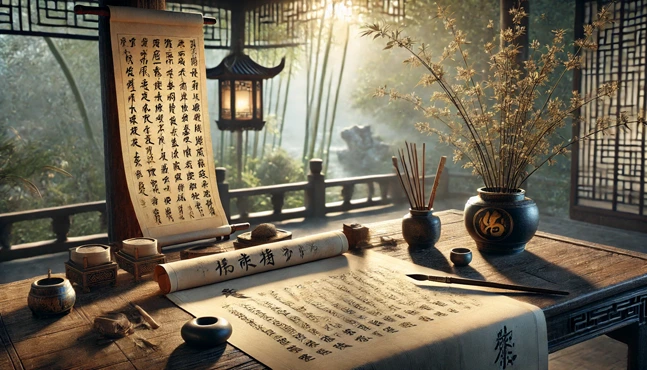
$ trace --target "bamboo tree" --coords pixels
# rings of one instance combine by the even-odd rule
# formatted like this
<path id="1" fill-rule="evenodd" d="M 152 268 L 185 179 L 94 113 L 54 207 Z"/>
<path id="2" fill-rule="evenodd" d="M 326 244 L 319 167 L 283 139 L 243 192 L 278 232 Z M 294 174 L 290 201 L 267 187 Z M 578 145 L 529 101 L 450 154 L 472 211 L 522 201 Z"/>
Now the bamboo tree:
<path id="1" fill-rule="evenodd" d="M 281 148 L 282 144 L 282 140 L 285 121 L 286 112 L 288 101 L 289 91 L 291 80 L 292 74 L 292 70 L 294 63 L 295 62 L 291 61 L 288 73 L 288 77 L 286 85 L 286 90 L 284 100 L 280 127 L 279 134 L 278 147 Z"/>
<path id="2" fill-rule="evenodd" d="M 308 160 L 308 146 L 310 134 L 310 123 L 312 107 L 312 104 L 314 100 L 314 96 L 319 59 L 319 55 L 321 47 L 321 42 L 325 18 L 325 9 L 327 5 L 327 0 L 321 12 L 321 18 L 319 24 L 319 29 L 317 39 L 317 45 L 315 57 L 314 75 L 312 77 L 312 81 L 311 83 L 310 68 L 312 65 L 312 61 L 313 51 L 311 47 L 308 63 L 307 86 L 308 95 L 307 93 L 307 110 L 304 140 L 303 155 L 303 163 L 304 167 L 307 166 Z"/>
<path id="3" fill-rule="evenodd" d="M 284 78 L 280 75 L 277 77 L 279 78 L 278 89 L 276 96 L 276 102 L 274 111 L 275 115 L 275 116 L 274 122 L 276 126 L 278 123 L 278 115 L 279 107 L 281 92 L 283 84 Z M 265 143 L 265 138 L 264 136 L 263 145 L 263 146 L 261 150 L 261 159 L 264 155 L 264 153 L 266 142 Z M 276 139 L 276 134 L 273 134 L 272 147 L 273 150 L 274 146 Z"/>
<path id="4" fill-rule="evenodd" d="M 243 164 L 242 168 L 245 169 L 247 169 L 247 161 L 249 150 L 249 131 L 247 130 L 245 131 L 244 132 L 244 143 L 243 160 Z"/>
<path id="5" fill-rule="evenodd" d="M 310 68 L 311 65 L 313 52 L 311 28 L 308 24 L 307 33 L 305 47 L 305 58 L 307 59 L 306 66 L 306 106 L 305 129 L 305 134 L 303 146 L 302 157 L 302 162 L 305 163 L 306 154 L 307 148 L 307 140 L 309 133 L 309 118 L 310 84 L 310 77 L 311 73 Z"/>
<path id="6" fill-rule="evenodd" d="M 257 149 L 259 141 L 259 131 L 254 131 L 254 135 L 252 147 L 252 158 L 256 158 L 257 154 Z"/>
<path id="7" fill-rule="evenodd" d="M 330 55 L 330 51 L 332 43 L 332 38 L 334 22 L 334 6 L 333 9 L 333 15 L 330 19 L 330 26 L 327 39 L 325 52 L 323 58 L 323 63 L 320 77 L 319 86 L 317 97 L 317 106 L 315 111 L 314 120 L 314 124 L 308 158 L 310 159 L 314 157 L 316 138 L 318 133 L 320 118 L 321 109 L 323 98 L 323 93 L 328 62 Z"/>
<path id="8" fill-rule="evenodd" d="M 330 104 L 331 91 L 333 76 L 333 70 L 331 70 L 330 77 L 329 75 L 327 94 L 325 106 L 324 117 L 323 122 L 324 124 L 322 130 L 322 136 L 321 141 L 319 147 L 318 158 L 323 159 L 324 151 L 326 144 L 326 137 L 327 132 L 328 116 Z"/>
<path id="9" fill-rule="evenodd" d="M 223 166 L 224 166 L 225 161 L 224 160 L 224 155 L 225 137 L 225 131 L 220 131 L 220 165 Z"/>
<path id="10" fill-rule="evenodd" d="M 260 140 L 260 134 L 259 130 L 254 132 L 252 157 L 255 158 L 257 157 L 259 140 Z M 270 90 L 272 85 L 272 80 L 270 80 L 266 86 L 266 89 L 264 89 L 263 94 L 263 101 L 266 102 L 271 98 Z M 264 64 L 264 61 L 261 61 L 260 53 L 257 49 L 256 54 L 258 63 Z"/>
<path id="11" fill-rule="evenodd" d="M 271 114 L 272 100 L 274 96 L 274 89 L 276 77 L 270 80 L 270 89 L 268 102 L 267 106 L 268 108 L 268 113 Z M 264 154 L 265 147 L 267 139 L 267 134 L 269 130 L 269 125 L 266 125 L 265 130 L 264 128 L 263 138 L 260 157 L 262 158 Z M 277 54 L 275 52 L 273 59 L 272 67 L 276 62 L 276 58 Z M 275 108 L 274 115 L 276 116 L 277 111 Z M 278 105 L 278 95 L 276 104 Z M 280 81 L 279 83 L 279 92 L 280 90 Z"/>
<path id="12" fill-rule="evenodd" d="M 79 89 L 78 84 L 66 60 L 57 45 L 48 37 L 44 37 L 44 39 L 56 61 L 57 61 L 69 84 L 76 101 L 83 123 L 87 138 L 89 139 L 91 144 L 94 148 L 93 153 L 101 154 L 93 132 L 84 98 Z"/>
<path id="13" fill-rule="evenodd" d="M 346 26 L 346 36 L 339 75 L 338 80 L 334 103 L 333 104 L 333 109 L 331 117 L 331 123 L 329 128 L 328 141 L 327 148 L 325 154 L 324 169 L 324 173 L 326 172 L 329 161 L 333 130 L 336 117 L 337 107 L 340 93 L 341 89 L 341 85 L 344 71 L 348 48 L 350 27 L 348 23 Z"/>

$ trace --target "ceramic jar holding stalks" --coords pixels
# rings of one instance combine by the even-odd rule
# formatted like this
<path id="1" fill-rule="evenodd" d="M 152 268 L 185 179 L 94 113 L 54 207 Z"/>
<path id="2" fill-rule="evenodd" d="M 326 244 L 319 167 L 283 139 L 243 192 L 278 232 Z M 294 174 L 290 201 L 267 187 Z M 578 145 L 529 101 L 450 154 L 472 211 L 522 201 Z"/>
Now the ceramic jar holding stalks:
<path id="1" fill-rule="evenodd" d="M 407 151 L 407 157 L 401 148 L 398 152 L 402 166 L 402 173 L 398 164 L 398 159 L 393 155 L 392 162 L 396 170 L 399 179 L 410 205 L 409 213 L 404 216 L 402 222 L 402 235 L 411 248 L 424 248 L 433 247 L 440 237 L 441 231 L 441 223 L 439 218 L 433 214 L 433 205 L 441 174 L 446 160 L 445 155 L 441 158 L 428 201 L 425 195 L 425 154 L 426 148 L 424 142 L 422 153 L 422 169 L 419 165 L 417 149 L 416 145 L 405 143 Z"/>

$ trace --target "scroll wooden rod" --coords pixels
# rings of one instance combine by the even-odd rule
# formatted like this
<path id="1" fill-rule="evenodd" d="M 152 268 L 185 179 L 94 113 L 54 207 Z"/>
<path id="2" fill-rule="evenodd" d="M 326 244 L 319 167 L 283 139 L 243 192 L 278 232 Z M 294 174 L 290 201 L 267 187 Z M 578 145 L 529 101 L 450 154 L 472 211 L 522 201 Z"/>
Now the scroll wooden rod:
<path id="1" fill-rule="evenodd" d="M 76 5 L 74 8 L 74 13 L 78 15 L 82 15 L 86 14 L 99 16 L 110 17 L 110 12 L 108 6 L 103 6 L 95 7 L 80 5 Z M 205 25 L 213 25 L 217 23 L 216 18 L 205 16 L 203 16 L 203 21 Z"/>

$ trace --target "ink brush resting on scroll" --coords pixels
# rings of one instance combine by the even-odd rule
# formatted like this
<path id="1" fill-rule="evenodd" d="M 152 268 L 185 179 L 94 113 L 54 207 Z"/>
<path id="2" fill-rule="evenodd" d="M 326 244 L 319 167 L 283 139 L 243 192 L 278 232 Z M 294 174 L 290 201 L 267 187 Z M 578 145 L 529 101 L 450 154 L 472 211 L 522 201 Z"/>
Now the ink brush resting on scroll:
<path id="1" fill-rule="evenodd" d="M 518 285 L 507 284 L 471 279 L 450 277 L 448 276 L 439 276 L 420 274 L 407 274 L 407 276 L 415 280 L 422 281 L 430 281 L 442 283 L 489 287 L 512 290 L 544 294 L 563 295 L 569 295 L 569 292 L 540 288 Z"/>

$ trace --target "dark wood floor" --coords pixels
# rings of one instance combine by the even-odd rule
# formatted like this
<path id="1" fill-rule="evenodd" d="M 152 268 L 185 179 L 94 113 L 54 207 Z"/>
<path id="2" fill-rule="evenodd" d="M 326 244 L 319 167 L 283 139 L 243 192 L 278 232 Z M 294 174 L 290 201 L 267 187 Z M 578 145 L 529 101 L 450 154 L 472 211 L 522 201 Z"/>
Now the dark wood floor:
<path id="1" fill-rule="evenodd" d="M 599 370 L 626 369 L 627 346 L 608 337 L 600 337 L 563 350 L 550 355 L 549 369 L 554 370 Z M 640 252 L 647 253 L 647 233 L 630 232 L 601 226 L 588 224 L 563 218 L 542 216 L 539 228 L 543 231 Z M 336 215 L 331 215 L 323 220 L 305 223 L 301 220 L 278 223 L 278 227 L 292 231 L 295 238 L 317 232 L 340 229 L 343 223 L 359 222 L 364 224 L 401 217 L 407 212 L 406 207 L 392 207 L 387 210 L 383 209 Z M 50 255 L 0 263 L 0 284 L 45 275 L 49 267 L 55 273 L 64 273 L 64 263 L 68 258 L 67 252 Z M 455 202 L 438 202 L 436 210 L 455 208 L 461 209 L 462 205 Z"/>
<path id="2" fill-rule="evenodd" d="M 549 355 L 549 370 L 617 370 L 626 369 L 627 346 L 608 337 L 604 336 L 593 339 L 568 348 Z"/>

